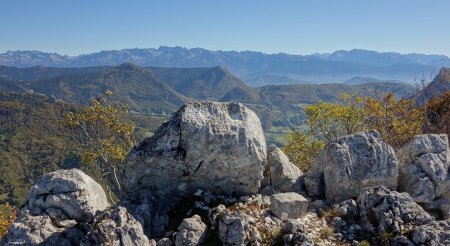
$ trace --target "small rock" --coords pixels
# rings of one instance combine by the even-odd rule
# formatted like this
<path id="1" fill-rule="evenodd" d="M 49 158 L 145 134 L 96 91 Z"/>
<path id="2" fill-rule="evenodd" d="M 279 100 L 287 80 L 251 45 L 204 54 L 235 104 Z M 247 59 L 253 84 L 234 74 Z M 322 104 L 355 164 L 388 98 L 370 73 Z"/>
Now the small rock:
<path id="1" fill-rule="evenodd" d="M 279 193 L 271 196 L 271 201 L 270 210 L 280 219 L 297 218 L 306 215 L 307 211 L 308 204 L 308 200 L 299 194 L 294 192 L 289 192 L 287 193 Z"/>

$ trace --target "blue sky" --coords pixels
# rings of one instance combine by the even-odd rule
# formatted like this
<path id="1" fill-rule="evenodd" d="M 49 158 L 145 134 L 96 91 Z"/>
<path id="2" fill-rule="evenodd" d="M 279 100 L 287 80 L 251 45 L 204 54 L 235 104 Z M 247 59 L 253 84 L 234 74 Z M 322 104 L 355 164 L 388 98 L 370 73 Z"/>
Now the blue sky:
<path id="1" fill-rule="evenodd" d="M 374 1 L 352 0 L 313 0 L 309 1 L 295 0 L 228 0 L 224 1 L 208 0 L 162 0 L 158 1 L 144 0 L 110 1 L 96 0 L 0 0 L 0 52 L 11 50 L 39 50 L 72 55 L 106 50 L 128 48 L 155 48 L 161 45 L 167 46 L 200 47 L 215 50 L 252 50 L 270 53 L 284 52 L 294 54 L 305 54 L 331 52 L 336 50 L 358 48 L 382 51 L 394 51 L 404 53 L 418 52 L 450 55 L 450 0 L 380 0 Z"/>

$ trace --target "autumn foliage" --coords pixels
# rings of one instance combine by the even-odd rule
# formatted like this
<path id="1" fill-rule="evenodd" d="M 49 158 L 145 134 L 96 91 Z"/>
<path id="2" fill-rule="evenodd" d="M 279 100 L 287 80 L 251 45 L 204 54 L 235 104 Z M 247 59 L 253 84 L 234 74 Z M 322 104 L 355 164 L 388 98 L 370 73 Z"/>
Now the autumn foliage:
<path id="1" fill-rule="evenodd" d="M 14 221 L 16 217 L 16 209 L 7 203 L 0 206 L 0 238 L 2 238 L 6 233 L 9 227 Z"/>
<path id="2" fill-rule="evenodd" d="M 282 150 L 297 167 L 304 172 L 308 171 L 309 167 L 314 160 L 318 153 L 324 146 L 324 142 L 316 139 L 300 131 L 294 131 L 286 136 L 286 143 Z"/>
<path id="3" fill-rule="evenodd" d="M 110 177 L 114 184 L 113 189 L 117 196 L 121 190 L 120 179 L 118 175 L 123 167 L 122 162 L 133 145 L 132 135 L 134 131 L 134 126 L 123 120 L 125 115 L 128 113 L 127 107 L 109 103 L 107 99 L 112 95 L 112 91 L 106 91 L 105 96 L 97 98 L 93 100 L 91 106 L 85 107 L 82 112 L 70 112 L 65 115 L 64 124 L 71 131 L 73 138 L 83 149 L 83 162 L 90 165 L 96 165 L 96 168 L 101 170 L 100 177 Z M 108 183 L 109 179 L 104 182 Z"/>
<path id="4" fill-rule="evenodd" d="M 450 90 L 441 95 L 430 100 L 426 105 L 426 116 L 428 120 L 428 123 L 426 127 L 426 133 L 444 133 L 450 135 Z"/>
<path id="5" fill-rule="evenodd" d="M 307 117 L 306 123 L 310 130 L 309 135 L 298 131 L 293 132 L 286 137 L 286 143 L 283 149 L 290 159 L 295 164 L 304 171 L 307 171 L 318 153 L 325 143 L 318 139 L 322 139 L 326 142 L 332 142 L 337 140 L 340 136 L 347 135 L 371 129 L 377 130 L 381 135 L 383 140 L 395 148 L 399 148 L 414 136 L 423 132 L 426 121 L 423 107 L 416 107 L 414 100 L 406 98 L 396 99 L 393 93 L 382 93 L 372 97 L 343 94 L 339 103 L 334 103 L 320 102 L 316 104 L 307 106 L 305 110 Z M 439 128 L 435 130 L 441 132 L 448 128 L 449 116 L 449 95 L 428 105 L 428 111 L 430 116 L 437 115 L 432 127 Z"/>
<path id="6" fill-rule="evenodd" d="M 422 109 L 415 106 L 415 101 L 412 99 L 396 99 L 393 93 L 387 93 L 378 97 L 363 97 L 345 94 L 341 98 L 344 103 L 327 103 L 321 102 L 315 105 L 307 106 L 306 111 L 308 118 L 307 122 L 312 132 L 316 135 L 323 136 L 328 142 L 335 141 L 338 137 L 370 129 L 375 129 L 380 133 L 384 140 L 395 148 L 399 148 L 408 141 L 415 135 L 422 133 L 422 129 L 425 122 L 425 118 Z"/>

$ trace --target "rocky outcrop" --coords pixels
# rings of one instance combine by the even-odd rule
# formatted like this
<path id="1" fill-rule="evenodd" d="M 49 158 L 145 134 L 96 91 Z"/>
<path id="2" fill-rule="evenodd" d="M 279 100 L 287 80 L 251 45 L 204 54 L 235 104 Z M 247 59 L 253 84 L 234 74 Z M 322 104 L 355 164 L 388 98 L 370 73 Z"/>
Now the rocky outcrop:
<path id="1" fill-rule="evenodd" d="M 450 217 L 450 203 L 447 202 L 450 198 L 450 175 L 449 171 L 450 163 L 450 154 L 448 136 L 444 134 L 440 135 L 434 134 L 417 135 L 408 143 L 398 150 L 397 154 L 399 161 L 399 190 L 406 192 L 417 202 L 424 203 L 426 207 L 438 209 L 445 219 Z"/>
<path id="2" fill-rule="evenodd" d="M 397 166 L 398 162 L 393 148 L 381 140 L 378 132 L 373 130 L 365 132 L 358 133 L 342 137 L 335 142 L 327 144 L 324 148 L 318 155 L 311 169 L 305 176 L 305 186 L 310 195 L 315 196 L 319 196 L 324 193 L 327 200 L 338 202 L 353 198 L 366 188 L 380 185 L 384 185 L 390 189 L 396 190 L 398 177 Z"/>
<path id="3" fill-rule="evenodd" d="M 205 237 L 205 233 L 207 226 L 203 223 L 199 215 L 194 215 L 193 217 L 184 219 L 178 228 L 178 231 L 175 236 L 175 246 L 191 246 L 200 245 L 203 241 Z"/>
<path id="4" fill-rule="evenodd" d="M 10 228 L 4 239 L 3 243 L 7 245 L 20 244 L 28 244 L 30 245 L 42 243 L 50 245 L 62 245 L 66 244 L 79 243 L 87 232 L 88 227 L 84 226 L 93 219 L 96 214 L 101 212 L 109 206 L 105 193 L 100 185 L 91 178 L 78 169 L 71 169 L 69 170 L 61 170 L 47 174 L 32 187 L 30 188 L 25 205 L 18 214 L 17 218 Z"/>
<path id="5" fill-rule="evenodd" d="M 263 171 L 266 164 L 266 144 L 260 121 L 255 113 L 241 104 L 235 103 L 203 102 L 187 103 L 178 110 L 170 120 L 162 125 L 153 136 L 147 139 L 136 148 L 132 150 L 126 162 L 127 166 L 125 172 L 125 187 L 128 191 L 132 191 L 147 187 L 152 189 L 156 196 L 161 197 L 177 194 L 177 196 L 190 195 L 198 188 L 208 190 L 225 195 L 242 195 L 256 193 L 260 187 L 260 182 L 263 178 Z"/>
<path id="6" fill-rule="evenodd" d="M 299 194 L 294 192 L 289 192 L 285 193 L 279 193 L 271 196 L 271 201 L 270 208 L 273 213 L 280 219 L 293 219 L 304 216 L 307 212 L 308 204 L 308 200 Z"/>
<path id="7" fill-rule="evenodd" d="M 175 197 L 170 197 L 171 203 L 165 198 L 159 199 L 155 197 L 150 189 L 142 189 L 129 193 L 118 203 L 122 206 L 125 207 L 142 226 L 146 235 L 150 238 L 159 238 L 164 236 L 169 222 L 168 212 L 180 201 Z"/>
<path id="8" fill-rule="evenodd" d="M 249 227 L 250 227 L 248 222 L 247 217 L 244 213 L 238 212 L 230 212 L 226 211 L 223 215 L 219 222 L 219 237 L 223 245 L 247 245 L 250 240 L 250 233 Z"/>
<path id="9" fill-rule="evenodd" d="M 437 221 L 424 225 L 418 227 L 413 230 L 410 234 L 410 241 L 416 245 L 450 245 L 450 221 L 446 221 Z"/>
<path id="10" fill-rule="evenodd" d="M 83 245 L 87 246 L 94 245 L 149 245 L 149 241 L 143 232 L 142 226 L 122 207 L 117 207 L 113 209 L 108 209 L 109 205 L 103 188 L 91 178 L 78 169 L 61 170 L 47 174 L 30 189 L 24 206 L 20 211 L 15 221 L 9 229 L 0 245 Z"/>
<path id="11" fill-rule="evenodd" d="M 149 246 L 150 242 L 144 233 L 141 225 L 136 219 L 127 212 L 126 208 L 120 206 L 105 212 L 95 217 L 91 230 L 89 232 L 83 240 L 83 245 L 93 245 L 91 246 L 100 245 L 115 245 L 144 246 Z"/>
<path id="12" fill-rule="evenodd" d="M 273 187 L 274 190 L 278 192 L 287 192 L 292 191 L 297 189 L 299 177 L 303 174 L 300 169 L 291 162 L 290 162 L 288 158 L 278 147 L 272 145 L 268 147 L 267 167 L 266 165 L 264 184 Z"/>
<path id="13" fill-rule="evenodd" d="M 388 232 L 391 233 L 401 233 L 411 229 L 416 225 L 422 225 L 432 221 L 434 218 L 425 211 L 417 204 L 413 200 L 407 193 L 400 193 L 395 191 L 391 191 L 383 186 L 376 187 L 367 189 L 360 194 L 357 201 L 360 211 L 361 220 L 363 227 L 366 231 L 372 232 L 381 235 Z"/>

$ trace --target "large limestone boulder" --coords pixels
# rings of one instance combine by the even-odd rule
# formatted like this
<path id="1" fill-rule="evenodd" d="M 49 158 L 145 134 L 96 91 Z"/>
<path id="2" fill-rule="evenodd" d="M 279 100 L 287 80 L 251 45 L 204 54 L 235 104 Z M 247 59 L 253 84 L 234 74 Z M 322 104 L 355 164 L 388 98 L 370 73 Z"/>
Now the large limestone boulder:
<path id="1" fill-rule="evenodd" d="M 301 195 L 297 193 L 293 192 L 289 192 L 285 193 L 279 193 L 271 196 L 270 199 L 271 202 L 270 207 L 271 211 L 280 219 L 293 219 L 304 216 L 307 212 L 308 204 L 308 200 Z"/>
<path id="2" fill-rule="evenodd" d="M 398 174 L 397 168 L 398 162 L 393 148 L 380 139 L 380 134 L 376 131 L 372 130 L 341 137 L 336 142 L 328 143 L 318 155 L 311 169 L 305 176 L 304 180 L 306 189 L 311 196 L 320 196 L 324 193 L 327 200 L 338 202 L 357 197 L 360 192 L 366 188 L 379 185 L 383 185 L 391 189 L 396 190 Z"/>
<path id="3" fill-rule="evenodd" d="M 434 218 L 427 213 L 423 208 L 413 201 L 413 199 L 406 193 L 402 193 L 390 190 L 383 186 L 376 186 L 378 187 L 369 188 L 363 191 L 359 196 L 357 200 L 358 206 L 360 210 L 361 221 L 365 230 L 380 235 L 388 232 L 391 233 L 400 233 L 411 229 L 418 225 L 423 225 L 431 222 Z"/>
<path id="4" fill-rule="evenodd" d="M 299 168 L 289 161 L 288 157 L 284 154 L 282 150 L 275 146 L 272 145 L 268 147 L 268 154 L 264 183 L 267 186 L 273 187 L 275 191 L 282 192 L 288 192 L 296 190 L 298 183 L 299 177 L 303 174 Z"/>
<path id="5" fill-rule="evenodd" d="M 30 188 L 25 205 L 20 211 L 15 221 L 11 226 L 7 234 L 3 239 L 2 244 L 9 245 L 21 244 L 32 245 L 42 243 L 46 245 L 79 245 L 89 227 L 81 226 L 91 221 L 97 213 L 100 213 L 109 206 L 106 195 L 101 186 L 88 176 L 78 169 L 72 169 L 68 170 L 60 170 L 47 174 L 32 187 Z"/>
<path id="6" fill-rule="evenodd" d="M 397 155 L 399 160 L 399 190 L 409 193 L 416 202 L 425 203 L 431 203 L 436 199 L 450 199 L 450 176 L 449 172 L 450 162 L 450 154 L 448 138 L 447 134 L 428 134 L 426 135 L 417 135 L 412 140 L 397 151 Z M 443 211 L 449 213 L 450 211 Z"/>
<path id="7" fill-rule="evenodd" d="M 197 188 L 208 190 L 225 195 L 242 195 L 256 193 L 260 187 L 260 182 L 263 178 L 263 171 L 266 164 L 266 144 L 260 121 L 254 112 L 239 103 L 223 103 L 206 101 L 202 102 L 189 103 L 183 106 L 148 139 L 132 150 L 126 162 L 124 186 L 128 191 L 132 191 L 147 187 L 153 190 L 156 196 L 163 197 L 175 194 L 179 196 L 190 195 Z"/>

